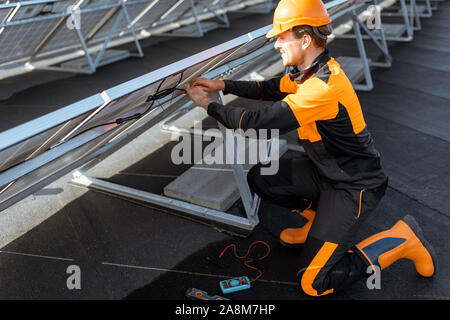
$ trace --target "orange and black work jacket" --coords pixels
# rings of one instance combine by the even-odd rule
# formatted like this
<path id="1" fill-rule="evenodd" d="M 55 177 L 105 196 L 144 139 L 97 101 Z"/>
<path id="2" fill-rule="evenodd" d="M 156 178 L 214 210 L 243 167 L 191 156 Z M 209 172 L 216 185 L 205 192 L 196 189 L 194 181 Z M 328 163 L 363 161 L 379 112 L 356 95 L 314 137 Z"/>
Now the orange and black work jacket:
<path id="1" fill-rule="evenodd" d="M 387 180 L 381 165 L 379 152 L 375 149 L 373 140 L 367 128 L 358 98 L 350 82 L 338 63 L 325 52 L 315 59 L 310 68 L 300 72 L 296 69 L 284 76 L 261 82 L 225 80 L 225 92 L 252 99 L 275 101 L 271 106 L 261 107 L 256 112 L 234 107 L 227 107 L 215 102 L 208 104 L 208 114 L 216 119 L 228 128 L 245 130 L 250 129 L 279 129 L 281 134 L 296 129 L 301 143 L 310 159 L 315 163 L 320 174 L 337 188 L 344 187 L 365 188 L 369 189 L 380 185 Z"/>

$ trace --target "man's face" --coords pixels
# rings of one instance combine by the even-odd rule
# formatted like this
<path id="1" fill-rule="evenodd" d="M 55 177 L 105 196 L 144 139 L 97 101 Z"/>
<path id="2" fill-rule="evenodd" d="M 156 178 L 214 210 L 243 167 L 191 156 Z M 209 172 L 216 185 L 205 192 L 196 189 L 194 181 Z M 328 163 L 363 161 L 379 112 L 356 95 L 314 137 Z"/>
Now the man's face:
<path id="1" fill-rule="evenodd" d="M 291 29 L 278 35 L 277 40 L 275 44 L 275 49 L 279 50 L 282 55 L 282 58 L 284 66 L 298 66 L 303 64 L 305 55 L 305 50 L 309 45 L 306 37 L 296 38 L 294 33 Z"/>

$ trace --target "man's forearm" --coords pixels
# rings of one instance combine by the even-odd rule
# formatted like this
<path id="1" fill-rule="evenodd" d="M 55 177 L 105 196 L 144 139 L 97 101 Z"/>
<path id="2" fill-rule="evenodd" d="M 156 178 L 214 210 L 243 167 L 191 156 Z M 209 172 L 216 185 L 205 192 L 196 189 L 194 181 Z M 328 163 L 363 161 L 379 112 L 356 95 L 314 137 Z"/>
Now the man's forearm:
<path id="1" fill-rule="evenodd" d="M 286 132 L 298 128 L 299 124 L 290 108 L 288 104 L 282 101 L 278 101 L 271 106 L 266 106 L 261 108 L 256 111 L 250 111 L 243 108 L 225 106 L 215 102 L 210 103 L 207 110 L 208 114 L 224 125 L 226 128 L 233 129 L 242 129 L 240 130 L 255 129 L 257 130 L 262 129 L 279 129 L 281 133 Z"/>
<path id="2" fill-rule="evenodd" d="M 223 91 L 225 95 L 226 94 L 230 93 L 235 95 L 241 97 L 258 100 L 277 101 L 282 100 L 287 94 L 280 91 L 280 78 L 275 78 L 269 80 L 260 82 L 256 81 L 246 81 L 224 80 L 225 88 Z"/>
<path id="3" fill-rule="evenodd" d="M 245 111 L 243 108 L 227 107 L 216 102 L 212 102 L 208 104 L 206 109 L 208 114 L 209 115 L 214 118 L 221 123 L 227 128 L 232 129 L 239 129 L 239 121 L 242 115 Z"/>

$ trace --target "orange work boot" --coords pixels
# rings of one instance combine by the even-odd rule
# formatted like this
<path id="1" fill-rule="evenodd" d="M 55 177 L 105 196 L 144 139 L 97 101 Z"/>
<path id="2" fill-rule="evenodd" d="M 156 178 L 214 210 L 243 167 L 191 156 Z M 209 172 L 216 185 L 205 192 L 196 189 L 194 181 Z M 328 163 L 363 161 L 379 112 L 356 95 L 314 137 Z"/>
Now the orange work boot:
<path id="1" fill-rule="evenodd" d="M 297 246 L 305 243 L 306 239 L 315 217 L 317 211 L 310 209 L 305 209 L 304 211 L 299 213 L 308 220 L 304 226 L 300 228 L 288 228 L 283 230 L 280 234 L 280 241 L 283 245 L 288 246 Z"/>
<path id="2" fill-rule="evenodd" d="M 433 248 L 424 238 L 421 229 L 415 219 L 411 215 L 406 215 L 403 219 L 399 220 L 391 229 L 381 232 L 370 237 L 357 244 L 356 247 L 362 254 L 370 265 L 378 265 L 383 270 L 399 259 L 405 258 L 413 261 L 417 272 L 424 277 L 432 277 L 437 271 L 437 258 Z"/>

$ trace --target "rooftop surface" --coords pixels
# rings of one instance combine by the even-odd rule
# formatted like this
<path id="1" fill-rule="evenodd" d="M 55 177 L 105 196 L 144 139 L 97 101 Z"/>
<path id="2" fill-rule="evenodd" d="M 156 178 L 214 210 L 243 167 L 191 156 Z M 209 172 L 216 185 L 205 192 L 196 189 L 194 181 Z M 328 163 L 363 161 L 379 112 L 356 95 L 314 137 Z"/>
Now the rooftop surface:
<path id="1" fill-rule="evenodd" d="M 253 241 L 264 241 L 271 246 L 270 256 L 254 264 L 264 273 L 249 289 L 227 295 L 232 300 L 305 300 L 313 299 L 300 292 L 295 281 L 296 263 L 301 249 L 285 248 L 261 223 L 246 238 L 219 230 L 210 224 L 189 219 L 177 213 L 60 183 L 56 189 L 52 184 L 11 208 L 4 216 L 21 211 L 30 217 L 46 215 L 41 211 L 57 208 L 56 212 L 31 228 L 26 222 L 16 228 L 15 234 L 0 248 L 0 299 L 185 299 L 186 288 L 195 287 L 220 296 L 219 281 L 239 275 L 257 276 L 255 272 L 248 269 L 230 253 L 219 261 L 218 256 L 227 245 L 236 243 L 238 254 L 244 254 Z M 383 165 L 390 178 L 390 184 L 384 198 L 355 236 L 355 242 L 390 227 L 407 214 L 413 215 L 421 225 L 425 236 L 434 247 L 439 258 L 439 272 L 431 279 L 420 278 L 410 261 L 401 260 L 382 273 L 381 289 L 369 290 L 363 280 L 345 290 L 319 299 L 381 299 L 385 300 L 408 299 L 450 299 L 449 251 L 450 209 L 450 74 L 450 2 L 440 2 L 432 18 L 422 19 L 422 28 L 410 43 L 390 43 L 390 52 L 394 60 L 391 69 L 373 69 L 374 90 L 358 93 L 368 127 L 382 156 Z M 215 30 L 198 39 L 174 39 L 146 48 L 144 59 L 129 59 L 101 68 L 93 76 L 79 75 L 39 84 L 36 73 L 7 81 L 8 88 L 14 87 L 14 81 L 20 81 L 21 87 L 27 80 L 31 87 L 16 93 L 0 104 L 0 118 L 10 120 L 2 123 L 1 131 L 110 87 L 240 35 L 245 32 L 271 23 L 271 15 L 256 15 L 251 20 L 235 16 L 231 28 Z M 159 194 L 165 186 L 188 169 L 188 165 L 173 165 L 169 158 L 174 142 L 155 141 L 156 151 L 123 169 L 107 180 Z M 69 290 L 66 285 L 67 267 L 77 265 L 81 271 L 81 290 Z M 330 46 L 330 54 L 336 57 L 356 48 L 354 41 L 337 39 Z M 237 98 L 230 104 L 254 108 L 265 104 Z M 42 199 L 53 204 L 53 208 L 35 206 Z M 265 254 L 263 246 L 253 248 L 255 257 Z M 67 203 L 61 200 L 67 192 L 76 199 Z M 283 156 L 294 156 L 296 152 L 290 151 Z M 292 142 L 293 134 L 284 137 Z M 45 73 L 50 79 L 56 75 Z M 158 60 L 153 59 L 157 51 Z"/>

